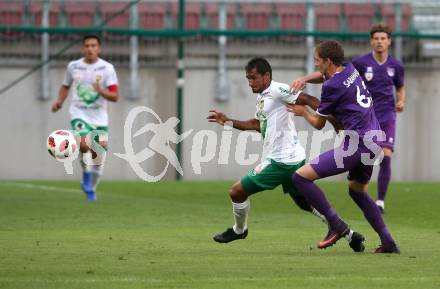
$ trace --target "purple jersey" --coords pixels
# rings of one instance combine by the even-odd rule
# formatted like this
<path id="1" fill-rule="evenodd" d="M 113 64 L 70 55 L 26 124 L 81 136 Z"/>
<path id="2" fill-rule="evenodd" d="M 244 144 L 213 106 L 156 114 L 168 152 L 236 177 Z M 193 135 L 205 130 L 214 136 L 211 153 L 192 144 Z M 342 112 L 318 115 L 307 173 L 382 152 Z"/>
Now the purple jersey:
<path id="1" fill-rule="evenodd" d="M 345 66 L 344 70 L 336 74 L 331 78 L 325 81 L 322 87 L 321 102 L 316 112 L 323 116 L 333 115 L 343 126 L 345 130 L 349 130 L 356 131 L 360 137 L 364 136 L 366 132 L 373 130 L 380 130 L 379 124 L 374 113 L 372 100 L 370 94 L 358 72 L 351 63 Z"/>
<path id="2" fill-rule="evenodd" d="M 382 64 L 378 63 L 373 56 L 373 53 L 369 53 L 358 57 L 353 60 L 352 63 L 359 72 L 371 94 L 374 104 L 374 108 L 377 119 L 381 122 L 391 119 L 395 119 L 395 106 L 394 87 L 399 88 L 404 85 L 404 70 L 402 64 L 397 59 L 390 55 L 388 57 L 386 61 Z"/>

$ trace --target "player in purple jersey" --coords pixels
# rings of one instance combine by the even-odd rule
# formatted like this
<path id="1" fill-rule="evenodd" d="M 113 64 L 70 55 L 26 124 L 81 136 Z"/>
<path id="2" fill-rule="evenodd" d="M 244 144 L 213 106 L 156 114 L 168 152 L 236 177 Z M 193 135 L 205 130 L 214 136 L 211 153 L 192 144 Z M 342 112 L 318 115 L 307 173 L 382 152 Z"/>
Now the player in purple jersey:
<path id="1" fill-rule="evenodd" d="M 394 148 L 395 138 L 396 116 L 396 112 L 402 112 L 404 108 L 405 97 L 404 78 L 404 70 L 402 64 L 392 56 L 388 54 L 388 50 L 391 44 L 391 30 L 386 26 L 379 24 L 372 27 L 370 31 L 370 41 L 373 51 L 367 54 L 355 58 L 352 63 L 359 72 L 371 94 L 374 104 L 374 111 L 382 129 L 385 133 L 386 137 L 386 141 L 382 143 L 384 157 L 380 165 L 380 169 L 378 177 L 378 197 L 376 203 L 383 214 L 384 211 L 384 201 L 391 175 L 391 159 Z M 394 95 L 394 87 L 396 92 L 396 102 Z"/>
<path id="2" fill-rule="evenodd" d="M 381 154 L 381 149 L 378 143 L 382 133 L 374 112 L 371 97 L 359 73 L 352 64 L 343 65 L 344 53 L 342 46 L 337 41 L 326 41 L 316 47 L 314 56 L 315 65 L 326 80 L 322 85 L 321 102 L 315 114 L 311 112 L 303 105 L 289 105 L 288 110 L 304 118 L 313 126 L 318 129 L 323 128 L 329 116 L 336 118 L 342 125 L 346 132 L 343 143 L 337 148 L 324 153 L 296 171 L 293 176 L 293 182 L 298 190 L 303 193 L 311 205 L 326 217 L 331 229 L 326 237 L 319 243 L 318 248 L 325 248 L 333 245 L 349 231 L 348 225 L 339 217 L 326 198 L 324 194 L 313 181 L 348 171 L 349 189 L 349 195 L 363 212 L 366 219 L 378 234 L 381 240 L 381 244 L 374 252 L 379 253 L 400 253 L 399 249 L 388 230 L 377 206 L 367 193 L 368 185 L 372 172 L 374 160 L 370 158 L 372 153 L 375 157 Z M 315 73 L 303 78 L 316 82 L 323 81 L 323 77 L 317 78 Z"/>

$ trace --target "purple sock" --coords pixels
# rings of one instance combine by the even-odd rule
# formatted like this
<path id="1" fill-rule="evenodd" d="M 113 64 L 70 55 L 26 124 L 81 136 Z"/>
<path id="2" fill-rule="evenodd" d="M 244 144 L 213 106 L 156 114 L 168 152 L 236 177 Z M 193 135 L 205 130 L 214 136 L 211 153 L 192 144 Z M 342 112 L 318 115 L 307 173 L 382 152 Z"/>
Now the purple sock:
<path id="1" fill-rule="evenodd" d="M 318 186 L 311 181 L 295 173 L 292 178 L 293 182 L 295 186 L 305 197 L 310 204 L 318 211 L 325 216 L 331 228 L 339 232 L 340 231 L 345 229 L 346 225 L 338 216 L 335 210 L 333 209 L 323 193 Z"/>
<path id="2" fill-rule="evenodd" d="M 384 156 L 384 157 L 380 165 L 380 169 L 378 177 L 378 200 L 384 200 L 390 180 L 391 176 L 391 158 L 388 156 Z"/>
<path id="3" fill-rule="evenodd" d="M 366 192 L 359 193 L 349 189 L 350 196 L 353 200 L 363 212 L 365 217 L 370 224 L 373 228 L 378 234 L 381 240 L 382 244 L 386 247 L 390 247 L 396 245 L 384 222 L 381 214 L 378 208 L 373 200 Z"/>

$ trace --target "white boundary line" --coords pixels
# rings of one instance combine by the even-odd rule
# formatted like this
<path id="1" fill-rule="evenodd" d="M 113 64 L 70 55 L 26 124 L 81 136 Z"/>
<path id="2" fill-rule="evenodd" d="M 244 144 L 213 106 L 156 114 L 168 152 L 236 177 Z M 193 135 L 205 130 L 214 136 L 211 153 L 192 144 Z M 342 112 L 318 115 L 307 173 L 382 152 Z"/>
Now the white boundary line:
<path id="1" fill-rule="evenodd" d="M 20 182 L 0 181 L 0 186 L 6 185 L 7 186 L 13 186 L 28 189 L 34 190 L 37 189 L 49 191 L 54 191 L 72 193 L 84 193 L 81 191 L 83 190 L 58 187 L 53 186 L 41 185 L 29 183 Z"/>

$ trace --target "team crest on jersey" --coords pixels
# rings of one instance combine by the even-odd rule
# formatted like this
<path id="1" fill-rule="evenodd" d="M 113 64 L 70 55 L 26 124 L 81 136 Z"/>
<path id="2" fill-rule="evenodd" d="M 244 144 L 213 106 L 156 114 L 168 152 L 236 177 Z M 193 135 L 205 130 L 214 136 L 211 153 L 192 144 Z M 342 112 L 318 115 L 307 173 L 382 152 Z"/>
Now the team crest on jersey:
<path id="1" fill-rule="evenodd" d="M 80 84 L 76 86 L 77 92 L 77 94 L 80 100 L 88 105 L 95 103 L 98 99 L 100 95 L 95 91 L 93 87 L 92 87 L 88 85 Z"/>
<path id="2" fill-rule="evenodd" d="M 373 68 L 371 67 L 367 67 L 367 69 L 365 73 L 364 72 L 364 76 L 367 81 L 371 81 L 372 80 L 374 75 L 373 74 Z"/>
<path id="3" fill-rule="evenodd" d="M 391 77 L 393 77 L 395 74 L 395 69 L 392 67 L 387 67 L 386 72 L 387 70 L 387 74 Z"/>

